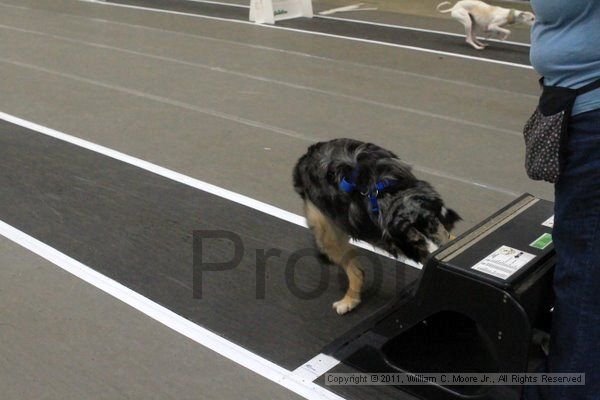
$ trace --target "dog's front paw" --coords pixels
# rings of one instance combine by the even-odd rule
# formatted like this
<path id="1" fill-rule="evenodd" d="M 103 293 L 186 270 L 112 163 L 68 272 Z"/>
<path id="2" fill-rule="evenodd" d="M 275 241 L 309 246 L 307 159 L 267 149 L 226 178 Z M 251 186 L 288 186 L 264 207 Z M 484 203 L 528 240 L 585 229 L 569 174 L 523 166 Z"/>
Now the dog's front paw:
<path id="1" fill-rule="evenodd" d="M 333 303 L 333 307 L 339 315 L 342 315 L 352 310 L 359 304 L 361 300 L 356 298 L 353 298 L 346 296 L 344 298 L 340 300 Z"/>

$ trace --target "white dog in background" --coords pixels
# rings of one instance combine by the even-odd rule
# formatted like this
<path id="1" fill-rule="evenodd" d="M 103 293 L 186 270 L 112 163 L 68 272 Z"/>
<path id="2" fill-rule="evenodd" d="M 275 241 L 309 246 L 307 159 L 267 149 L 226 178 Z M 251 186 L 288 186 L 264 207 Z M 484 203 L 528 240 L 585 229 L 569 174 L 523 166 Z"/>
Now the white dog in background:
<path id="1" fill-rule="evenodd" d="M 529 12 L 489 5 L 483 1 L 469 0 L 460 0 L 452 7 L 445 9 L 440 8 L 445 5 L 452 5 L 447 1 L 440 3 L 437 7 L 437 11 L 441 13 L 450 13 L 453 18 L 457 20 L 465 27 L 466 37 L 466 42 L 476 49 L 481 50 L 487 46 L 480 42 L 476 36 L 478 31 L 489 33 L 495 32 L 501 35 L 501 40 L 506 40 L 512 32 L 502 26 L 518 23 L 522 23 L 532 26 L 535 20 L 534 14 Z"/>

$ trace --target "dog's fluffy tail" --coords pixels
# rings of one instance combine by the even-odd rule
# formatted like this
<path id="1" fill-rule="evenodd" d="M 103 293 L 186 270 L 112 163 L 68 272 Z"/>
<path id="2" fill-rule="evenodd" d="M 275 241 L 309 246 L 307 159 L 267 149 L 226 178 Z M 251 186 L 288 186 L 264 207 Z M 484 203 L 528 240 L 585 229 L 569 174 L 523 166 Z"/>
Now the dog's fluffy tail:
<path id="1" fill-rule="evenodd" d="M 436 10 L 441 13 L 448 13 L 452 11 L 454 6 L 452 6 L 452 3 L 448 1 L 445 1 L 437 5 Z M 443 7 L 445 5 L 451 5 L 451 7 L 446 9 L 441 9 L 442 5 Z"/>

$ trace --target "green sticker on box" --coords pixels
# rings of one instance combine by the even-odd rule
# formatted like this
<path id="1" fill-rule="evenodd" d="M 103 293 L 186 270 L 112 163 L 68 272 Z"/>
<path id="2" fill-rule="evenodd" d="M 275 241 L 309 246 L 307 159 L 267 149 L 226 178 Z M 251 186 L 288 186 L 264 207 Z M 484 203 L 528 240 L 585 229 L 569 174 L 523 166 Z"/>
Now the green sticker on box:
<path id="1" fill-rule="evenodd" d="M 530 246 L 538 249 L 543 250 L 547 247 L 552 243 L 552 238 L 551 234 L 547 233 L 544 233 L 538 238 L 529 245 Z"/>

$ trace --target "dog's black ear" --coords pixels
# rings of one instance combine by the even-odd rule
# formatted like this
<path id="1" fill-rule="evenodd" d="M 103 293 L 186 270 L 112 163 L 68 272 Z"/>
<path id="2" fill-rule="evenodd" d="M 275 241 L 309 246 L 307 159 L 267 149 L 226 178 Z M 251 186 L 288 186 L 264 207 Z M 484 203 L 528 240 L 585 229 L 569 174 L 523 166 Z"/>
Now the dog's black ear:
<path id="1" fill-rule="evenodd" d="M 387 242 L 392 254 L 396 256 L 400 253 L 413 260 L 421 263 L 428 255 L 427 246 L 427 237 L 417 230 L 414 224 L 419 218 L 419 211 L 423 211 L 416 208 L 406 207 L 402 207 L 395 210 L 392 217 L 387 219 L 385 223 L 386 227 L 384 230 L 383 240 Z M 434 218 L 434 213 L 430 215 Z"/>
<path id="2" fill-rule="evenodd" d="M 456 223 L 462 220 L 458 213 L 451 209 L 443 207 L 438 218 L 448 232 L 450 232 L 454 227 Z"/>

